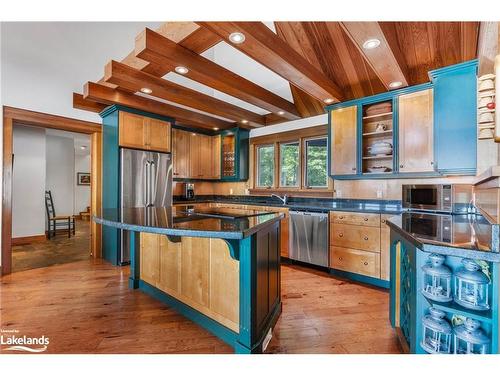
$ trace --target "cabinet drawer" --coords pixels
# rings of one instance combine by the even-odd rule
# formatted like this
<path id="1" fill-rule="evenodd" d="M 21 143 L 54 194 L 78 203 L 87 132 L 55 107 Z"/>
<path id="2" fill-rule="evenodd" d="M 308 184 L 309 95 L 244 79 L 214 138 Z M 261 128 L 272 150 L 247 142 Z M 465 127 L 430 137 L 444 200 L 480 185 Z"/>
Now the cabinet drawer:
<path id="1" fill-rule="evenodd" d="M 330 212 L 330 219 L 332 223 L 359 225 L 376 227 L 380 227 L 380 215 L 378 214 L 367 213 L 349 212 Z"/>
<path id="2" fill-rule="evenodd" d="M 380 227 L 368 227 L 356 225 L 334 224 L 336 223 L 330 225 L 330 245 L 351 248 L 376 252 L 380 252 Z"/>
<path id="3" fill-rule="evenodd" d="M 378 278 L 380 277 L 380 257 L 378 253 L 369 252 L 360 250 L 345 248 L 334 246 L 330 246 L 330 267 L 336 269 L 368 276 Z"/>

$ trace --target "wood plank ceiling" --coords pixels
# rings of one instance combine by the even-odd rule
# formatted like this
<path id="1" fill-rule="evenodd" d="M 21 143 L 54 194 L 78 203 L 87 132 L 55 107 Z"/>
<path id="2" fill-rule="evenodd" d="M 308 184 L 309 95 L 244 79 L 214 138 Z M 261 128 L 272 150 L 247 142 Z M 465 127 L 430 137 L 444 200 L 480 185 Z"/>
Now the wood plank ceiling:
<path id="1" fill-rule="evenodd" d="M 147 29 L 137 36 L 133 50 L 122 62 L 112 61 L 106 65 L 104 77 L 97 81 L 86 83 L 83 95 L 74 92 L 73 101 L 75 108 L 97 112 L 109 104 L 121 104 L 144 110 L 175 117 L 181 125 L 211 129 L 238 126 L 252 128 L 324 113 L 325 99 L 346 100 L 372 95 L 389 90 L 391 82 L 400 81 L 402 86 L 427 82 L 429 70 L 473 59 L 478 55 L 479 22 L 275 22 L 276 34 L 259 22 L 168 22 L 155 31 Z M 228 35 L 235 30 L 245 35 L 244 43 L 232 45 L 257 62 L 289 81 L 293 103 L 200 55 L 208 49 L 223 41 L 229 44 Z M 186 66 L 189 70 L 186 77 L 268 111 L 265 116 L 161 78 L 179 65 Z M 365 39 L 380 39 L 380 47 L 375 50 L 366 50 L 363 46 Z M 138 93 L 142 87 L 151 88 L 153 92 L 147 96 Z"/>

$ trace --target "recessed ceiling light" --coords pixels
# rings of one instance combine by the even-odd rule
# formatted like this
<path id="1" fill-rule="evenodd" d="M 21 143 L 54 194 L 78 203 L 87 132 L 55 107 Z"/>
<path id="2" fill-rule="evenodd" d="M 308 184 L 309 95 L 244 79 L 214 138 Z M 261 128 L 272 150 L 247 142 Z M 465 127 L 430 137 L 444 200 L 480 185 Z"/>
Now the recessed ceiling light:
<path id="1" fill-rule="evenodd" d="M 196 136 L 196 133 L 191 133 L 192 136 Z"/>
<path id="2" fill-rule="evenodd" d="M 334 102 L 334 99 L 330 98 L 327 98 L 323 100 L 325 102 L 323 103 L 329 104 Z"/>
<path id="3" fill-rule="evenodd" d="M 380 41 L 381 40 L 373 38 L 375 39 L 370 39 L 366 40 L 363 44 L 363 48 L 366 49 L 372 49 L 376 48 L 380 45 Z"/>
<path id="4" fill-rule="evenodd" d="M 234 32 L 229 35 L 229 39 L 232 43 L 236 44 L 240 44 L 244 42 L 245 40 L 245 36 L 243 33 L 239 32 Z"/>
<path id="5" fill-rule="evenodd" d="M 247 124 L 248 122 L 248 120 L 244 119 L 240 121 L 242 122 L 240 123 Z"/>
<path id="6" fill-rule="evenodd" d="M 277 114 L 281 116 L 282 116 L 286 113 L 283 111 L 278 111 Z"/>
<path id="7" fill-rule="evenodd" d="M 187 68 L 183 66 L 179 66 L 175 67 L 175 72 L 180 73 L 178 74 L 183 74 L 183 75 L 188 73 L 189 72 L 188 68 Z"/>
<path id="8" fill-rule="evenodd" d="M 80 149 L 84 150 L 87 149 L 87 146 L 82 145 L 81 147 L 80 145 Z"/>
<path id="9" fill-rule="evenodd" d="M 152 89 L 145 87 L 144 87 L 140 89 L 140 91 L 146 94 L 150 94 L 152 93 Z"/>
<path id="10" fill-rule="evenodd" d="M 389 87 L 392 88 L 397 88 L 401 86 L 402 86 L 402 82 L 400 81 L 394 81 L 390 83 L 389 82 Z"/>
<path id="11" fill-rule="evenodd" d="M 214 131 L 218 131 L 220 129 L 218 127 L 214 127 L 213 129 Z"/>

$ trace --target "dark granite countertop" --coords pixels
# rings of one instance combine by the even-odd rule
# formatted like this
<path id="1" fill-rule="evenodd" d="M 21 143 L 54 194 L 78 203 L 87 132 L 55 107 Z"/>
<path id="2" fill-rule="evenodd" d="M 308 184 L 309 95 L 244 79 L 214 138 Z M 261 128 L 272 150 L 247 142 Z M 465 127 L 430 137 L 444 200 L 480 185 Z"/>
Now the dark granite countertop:
<path id="1" fill-rule="evenodd" d="M 186 206 L 177 206 L 170 208 L 144 208 L 128 208 L 123 210 L 120 218 L 117 209 L 104 209 L 101 217 L 94 216 L 93 220 L 99 224 L 111 226 L 121 229 L 175 236 L 206 237 L 228 239 L 242 239 L 254 234 L 262 228 L 282 219 L 284 214 L 253 210 L 225 209 L 212 208 L 208 210 L 202 208 L 192 211 Z"/>
<path id="2" fill-rule="evenodd" d="M 457 214 L 451 215 L 416 212 L 405 212 L 394 216 L 387 221 L 390 227 L 423 251 L 495 262 L 500 262 L 499 241 L 499 230 L 498 225 L 491 225 L 483 216 L 476 214 Z"/>
<path id="3" fill-rule="evenodd" d="M 210 195 L 206 196 L 199 196 L 192 200 L 184 200 L 180 197 L 174 197 L 174 204 L 216 203 L 240 204 L 269 206 L 274 207 L 284 207 L 289 209 L 331 211 L 338 211 L 361 212 L 387 214 L 397 214 L 401 212 L 401 201 L 397 200 L 380 200 L 358 199 L 338 199 L 316 198 L 302 198 L 290 197 L 287 204 L 283 205 L 277 198 L 266 196 L 227 196 Z"/>

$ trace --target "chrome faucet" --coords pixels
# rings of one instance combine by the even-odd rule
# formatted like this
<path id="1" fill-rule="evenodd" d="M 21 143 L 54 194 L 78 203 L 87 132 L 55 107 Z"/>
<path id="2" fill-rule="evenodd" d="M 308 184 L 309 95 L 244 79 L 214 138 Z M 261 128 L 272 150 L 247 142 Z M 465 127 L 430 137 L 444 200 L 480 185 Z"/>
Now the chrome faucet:
<path id="1" fill-rule="evenodd" d="M 282 197 L 278 195 L 274 194 L 271 194 L 271 197 L 275 197 L 279 199 L 282 203 L 284 205 L 286 205 L 288 200 L 288 196 L 286 194 Z"/>

